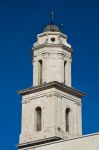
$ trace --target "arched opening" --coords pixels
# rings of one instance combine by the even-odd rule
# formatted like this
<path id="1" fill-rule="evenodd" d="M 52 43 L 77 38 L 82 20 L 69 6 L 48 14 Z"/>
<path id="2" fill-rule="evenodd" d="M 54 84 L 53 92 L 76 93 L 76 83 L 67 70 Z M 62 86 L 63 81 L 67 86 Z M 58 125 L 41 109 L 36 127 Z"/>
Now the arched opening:
<path id="1" fill-rule="evenodd" d="M 66 126 L 66 132 L 69 132 L 70 126 L 70 108 L 66 108 L 65 116 Z"/>
<path id="2" fill-rule="evenodd" d="M 42 125 L 42 111 L 40 107 L 38 107 L 35 109 L 36 115 L 35 113 L 36 117 L 35 115 L 36 118 L 35 123 L 36 131 L 41 131 Z"/>
<path id="3" fill-rule="evenodd" d="M 42 60 L 39 60 L 38 67 L 38 83 L 39 85 L 42 84 Z"/>
<path id="4" fill-rule="evenodd" d="M 64 61 L 64 83 L 66 83 L 66 61 Z"/>

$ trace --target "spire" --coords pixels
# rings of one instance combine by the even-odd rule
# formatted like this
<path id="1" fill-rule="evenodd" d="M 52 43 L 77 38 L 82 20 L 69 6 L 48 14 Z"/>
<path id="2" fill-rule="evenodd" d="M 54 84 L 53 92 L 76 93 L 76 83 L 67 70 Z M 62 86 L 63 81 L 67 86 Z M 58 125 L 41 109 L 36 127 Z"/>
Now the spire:
<path id="1" fill-rule="evenodd" d="M 49 24 L 44 27 L 43 32 L 49 31 L 54 32 L 61 32 L 60 28 L 55 24 L 54 19 L 54 11 L 52 11 L 50 12 L 51 18 L 51 20 Z"/>
<path id="2" fill-rule="evenodd" d="M 55 22 L 54 21 L 54 11 L 51 11 L 51 23 Z"/>

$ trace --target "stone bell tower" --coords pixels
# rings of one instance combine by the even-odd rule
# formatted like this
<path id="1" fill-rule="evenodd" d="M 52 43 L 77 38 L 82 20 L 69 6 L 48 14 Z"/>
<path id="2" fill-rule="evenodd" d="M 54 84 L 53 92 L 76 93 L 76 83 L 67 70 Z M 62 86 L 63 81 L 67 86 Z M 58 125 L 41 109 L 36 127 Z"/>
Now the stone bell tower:
<path id="1" fill-rule="evenodd" d="M 57 81 L 71 87 L 71 72 L 72 50 L 71 45 L 67 43 L 67 36 L 61 32 L 57 25 L 49 25 L 44 28 L 43 33 L 42 33 L 37 36 L 37 40 L 33 47 L 34 56 L 33 59 L 33 86 L 37 86 L 41 84 L 48 83 L 53 81 Z"/>
<path id="2" fill-rule="evenodd" d="M 32 49 L 33 53 L 33 62 L 32 60 L 33 68 L 33 87 L 28 88 L 17 92 L 22 95 L 22 115 L 21 132 L 19 140 L 18 149 L 22 149 L 26 148 L 28 150 L 31 146 L 39 144 L 58 140 L 65 139 L 78 136 L 82 134 L 82 130 L 81 99 L 84 95 L 84 93 L 72 88 L 71 83 L 71 70 L 72 54 L 72 50 L 71 45 L 67 43 L 67 35 L 63 34 L 58 26 L 54 24 L 49 24 L 43 29 L 42 33 L 37 35 L 37 40 L 34 44 Z"/>

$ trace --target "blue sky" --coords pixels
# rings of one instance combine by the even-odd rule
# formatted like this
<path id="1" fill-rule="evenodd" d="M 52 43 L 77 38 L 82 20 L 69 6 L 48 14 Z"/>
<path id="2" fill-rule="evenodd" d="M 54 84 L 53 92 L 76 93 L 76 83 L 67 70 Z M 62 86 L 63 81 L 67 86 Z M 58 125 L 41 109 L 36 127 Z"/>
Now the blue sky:
<path id="1" fill-rule="evenodd" d="M 18 142 L 18 137 L 20 132 L 21 126 L 21 97 L 15 93 L 16 91 L 24 88 L 32 86 L 32 61 L 31 48 L 36 38 L 36 34 L 41 32 L 43 27 L 50 22 L 50 11 L 55 10 L 55 22 L 60 25 L 62 22 L 64 25 L 62 31 L 68 36 L 68 42 L 72 45 L 73 49 L 72 75 L 72 83 L 74 87 L 88 94 L 82 101 L 83 107 L 83 132 L 84 134 L 96 132 L 99 132 L 99 87 L 98 89 L 99 81 L 99 0 L 85 0 L 81 1 L 77 0 L 57 0 L 52 0 L 48 1 L 42 0 L 35 1 L 31 0 L 27 1 L 27 0 L 5 0 L 0 2 L 0 146 L 2 150 L 16 150 L 15 146 Z"/>

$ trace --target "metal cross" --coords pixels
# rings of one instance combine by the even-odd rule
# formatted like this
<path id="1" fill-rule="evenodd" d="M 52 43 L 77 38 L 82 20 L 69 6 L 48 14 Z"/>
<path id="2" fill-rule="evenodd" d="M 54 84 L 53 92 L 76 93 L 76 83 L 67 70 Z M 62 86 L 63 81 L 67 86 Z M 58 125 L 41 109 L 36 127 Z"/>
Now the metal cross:
<path id="1" fill-rule="evenodd" d="M 52 11 L 51 14 L 51 19 L 53 23 L 54 17 L 54 11 Z"/>

